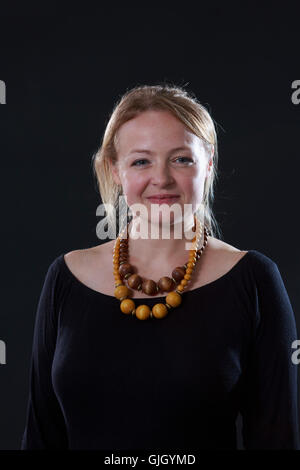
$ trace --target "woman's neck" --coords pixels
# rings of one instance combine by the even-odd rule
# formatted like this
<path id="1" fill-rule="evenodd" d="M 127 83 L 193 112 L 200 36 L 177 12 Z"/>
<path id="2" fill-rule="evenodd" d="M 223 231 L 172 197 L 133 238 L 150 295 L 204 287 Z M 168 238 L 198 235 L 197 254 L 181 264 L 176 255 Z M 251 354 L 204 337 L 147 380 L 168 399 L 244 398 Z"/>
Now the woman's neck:
<path id="1" fill-rule="evenodd" d="M 189 251 L 195 245 L 192 241 L 196 234 L 192 229 L 195 221 L 184 226 L 182 222 L 174 225 L 170 223 L 169 227 L 153 225 L 149 222 L 144 224 L 140 221 L 137 223 L 134 218 L 128 225 L 128 234 L 130 258 L 135 260 L 145 266 L 150 266 L 157 265 L 158 261 L 163 265 L 176 260 L 181 260 L 185 261 L 188 259 Z M 201 247 L 204 239 L 203 224 L 201 224 L 202 232 L 197 249 Z"/>

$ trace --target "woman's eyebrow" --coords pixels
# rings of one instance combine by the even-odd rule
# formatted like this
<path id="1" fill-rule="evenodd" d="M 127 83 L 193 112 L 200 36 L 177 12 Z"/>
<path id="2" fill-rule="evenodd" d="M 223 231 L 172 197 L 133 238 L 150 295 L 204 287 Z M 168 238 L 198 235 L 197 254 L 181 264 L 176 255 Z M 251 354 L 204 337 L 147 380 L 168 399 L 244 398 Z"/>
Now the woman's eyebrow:
<path id="1" fill-rule="evenodd" d="M 154 153 L 150 150 L 146 149 L 133 149 L 127 154 L 130 155 L 134 153 L 145 153 L 150 155 Z M 189 147 L 181 146 L 182 147 L 177 147 L 172 149 L 167 153 L 170 154 L 177 151 L 186 150 L 190 150 L 190 148 Z"/>

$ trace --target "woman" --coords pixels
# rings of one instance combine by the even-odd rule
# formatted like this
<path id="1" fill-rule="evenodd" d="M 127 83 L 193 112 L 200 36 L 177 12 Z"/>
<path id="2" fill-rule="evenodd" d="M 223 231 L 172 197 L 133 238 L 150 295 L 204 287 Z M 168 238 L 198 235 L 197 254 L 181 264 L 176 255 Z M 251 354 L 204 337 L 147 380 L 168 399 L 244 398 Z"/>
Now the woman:
<path id="1" fill-rule="evenodd" d="M 217 164 L 217 138 L 213 121 L 206 109 L 194 98 L 178 86 L 137 86 L 125 94 L 116 106 L 107 125 L 101 146 L 94 159 L 94 166 L 111 233 L 116 229 L 115 208 L 119 208 L 120 196 L 125 198 L 132 220 L 121 221 L 118 237 L 94 247 L 62 254 L 54 260 L 48 270 L 37 310 L 32 357 L 27 422 L 22 441 L 22 449 L 199 449 L 236 449 L 236 419 L 239 411 L 243 419 L 243 440 L 245 449 L 299 449 L 297 398 L 297 370 L 291 359 L 291 344 L 297 337 L 294 314 L 281 275 L 275 262 L 257 250 L 241 250 L 215 237 L 218 228 L 211 209 Z M 170 229 L 169 237 L 152 235 L 156 228 Z M 167 219 L 168 211 L 173 206 L 178 209 Z M 142 225 L 144 237 L 136 236 Z M 184 229 L 180 238 L 176 234 L 178 228 Z M 152 209 L 161 209 L 157 216 Z"/>

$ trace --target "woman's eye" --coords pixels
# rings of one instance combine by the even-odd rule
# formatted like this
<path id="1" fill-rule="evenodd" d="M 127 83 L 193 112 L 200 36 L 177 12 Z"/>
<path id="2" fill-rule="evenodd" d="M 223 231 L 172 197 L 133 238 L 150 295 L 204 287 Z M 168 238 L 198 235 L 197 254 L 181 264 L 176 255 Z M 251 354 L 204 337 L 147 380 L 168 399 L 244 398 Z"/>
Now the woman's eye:
<path id="1" fill-rule="evenodd" d="M 137 160 L 132 163 L 132 166 L 142 166 L 140 165 L 135 165 L 139 162 L 148 161 L 145 159 L 139 159 L 141 160 Z"/>
<path id="2" fill-rule="evenodd" d="M 191 163 L 192 165 L 193 161 L 191 158 L 187 157 L 179 157 L 175 160 L 179 160 L 179 159 L 187 161 L 187 163 Z"/>
<path id="3" fill-rule="evenodd" d="M 191 158 L 187 157 L 178 157 L 177 156 L 176 161 L 179 160 L 185 160 L 186 164 L 193 164 L 193 160 Z M 145 159 L 141 159 L 134 161 L 132 164 L 132 166 L 143 166 L 143 164 L 141 165 L 137 164 L 140 162 L 146 162 L 149 160 Z"/>

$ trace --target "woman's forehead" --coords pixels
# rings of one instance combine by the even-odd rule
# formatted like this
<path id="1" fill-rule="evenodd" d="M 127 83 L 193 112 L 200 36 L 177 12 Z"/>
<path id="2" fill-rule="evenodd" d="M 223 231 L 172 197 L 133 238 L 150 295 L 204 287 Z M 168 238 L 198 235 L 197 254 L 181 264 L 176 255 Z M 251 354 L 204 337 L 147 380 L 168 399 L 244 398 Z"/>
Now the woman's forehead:
<path id="1" fill-rule="evenodd" d="M 194 134 L 179 120 L 168 112 L 154 111 L 147 111 L 128 121 L 121 126 L 118 132 L 116 142 L 117 149 L 128 154 L 136 150 L 155 151 L 155 148 L 162 150 L 169 151 L 174 148 L 186 147 L 191 149 L 197 145 L 201 145 L 201 140 Z"/>

